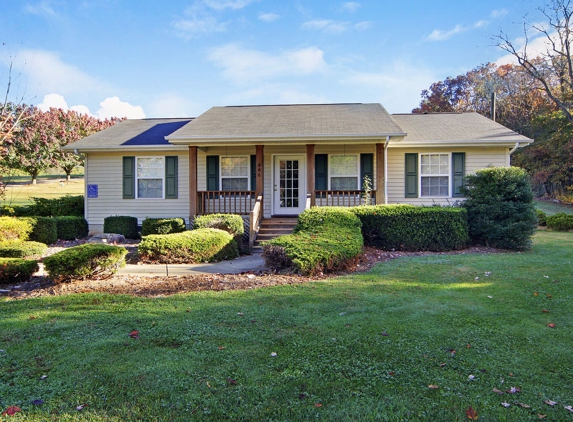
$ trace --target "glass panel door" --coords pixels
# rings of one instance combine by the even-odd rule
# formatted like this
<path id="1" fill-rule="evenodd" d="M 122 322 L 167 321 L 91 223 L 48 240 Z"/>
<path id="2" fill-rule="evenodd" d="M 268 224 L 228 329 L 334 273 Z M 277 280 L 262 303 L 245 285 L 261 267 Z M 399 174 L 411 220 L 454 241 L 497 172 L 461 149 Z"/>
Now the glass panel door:
<path id="1" fill-rule="evenodd" d="M 274 201 L 274 214 L 298 214 L 304 210 L 305 206 L 305 187 L 304 160 L 300 157 L 275 157 Z"/>

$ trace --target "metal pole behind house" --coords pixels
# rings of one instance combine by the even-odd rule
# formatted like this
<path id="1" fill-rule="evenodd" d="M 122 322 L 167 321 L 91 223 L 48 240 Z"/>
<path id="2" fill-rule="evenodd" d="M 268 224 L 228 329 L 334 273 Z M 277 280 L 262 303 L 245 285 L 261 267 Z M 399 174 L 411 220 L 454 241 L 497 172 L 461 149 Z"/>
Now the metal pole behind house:
<path id="1" fill-rule="evenodd" d="M 496 119 L 496 94 L 494 90 L 491 95 L 491 118 L 495 123 Z"/>

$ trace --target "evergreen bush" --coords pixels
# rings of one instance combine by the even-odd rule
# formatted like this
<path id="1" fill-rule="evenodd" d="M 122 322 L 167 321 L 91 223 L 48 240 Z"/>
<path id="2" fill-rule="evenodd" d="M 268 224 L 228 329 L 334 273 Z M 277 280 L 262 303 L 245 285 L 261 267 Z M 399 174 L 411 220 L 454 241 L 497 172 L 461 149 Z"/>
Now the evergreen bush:
<path id="1" fill-rule="evenodd" d="M 138 247 L 138 253 L 143 261 L 153 261 L 161 263 L 195 263 L 216 261 L 234 259 L 239 255 L 237 244 L 232 235 L 225 231 L 217 229 L 204 228 L 178 233 L 162 235 L 150 235 L 143 237 Z"/>
<path id="2" fill-rule="evenodd" d="M 110 216 L 105 218 L 104 219 L 104 228 L 103 226 L 104 233 L 114 233 L 123 235 L 126 238 L 135 239 L 139 237 L 138 233 L 137 218 L 129 216 Z"/>
<path id="3" fill-rule="evenodd" d="M 15 283 L 19 283 L 29 281 L 33 274 L 39 270 L 38 264 L 35 260 L 15 258 L 0 258 L 0 284 Z"/>
<path id="4" fill-rule="evenodd" d="M 33 197 L 31 198 L 34 203 L 28 206 L 26 211 L 27 215 L 31 215 L 48 217 L 71 216 L 84 217 L 84 195 L 79 195 L 75 196 L 67 195 L 56 198 L 43 198 Z"/>
<path id="5" fill-rule="evenodd" d="M 466 176 L 465 181 L 464 194 L 467 199 L 461 204 L 468 212 L 469 233 L 472 240 L 477 243 L 499 248 L 519 250 L 529 249 L 531 245 L 531 238 L 537 227 L 538 222 L 533 201 L 533 196 L 528 175 L 525 170 L 514 167 L 494 167 L 479 170 L 473 175 Z"/>
<path id="6" fill-rule="evenodd" d="M 16 240 L 24 241 L 28 239 L 30 234 L 32 231 L 32 226 L 29 221 L 22 219 L 14 217 L 0 217 L 0 242 Z"/>
<path id="7" fill-rule="evenodd" d="M 32 241 L 11 241 L 9 242 L 0 242 L 0 257 L 7 258 L 23 258 L 36 259 L 41 258 L 47 249 L 47 245 L 43 243 Z"/>
<path id="8" fill-rule="evenodd" d="M 162 234 L 177 233 L 181 232 L 186 231 L 186 226 L 184 218 L 145 218 L 142 223 L 142 236 L 153 234 Z"/>
<path id="9" fill-rule="evenodd" d="M 207 215 L 197 216 L 193 223 L 193 229 L 206 228 L 211 228 L 223 230 L 231 234 L 237 243 L 240 253 L 244 253 L 248 252 L 248 245 L 243 241 L 244 229 L 244 222 L 241 216 L 234 214 L 209 214 Z"/>
<path id="10" fill-rule="evenodd" d="M 539 209 L 535 209 L 536 212 L 538 220 L 538 225 L 541 226 L 546 226 L 547 224 L 547 216 L 545 212 Z"/>
<path id="11" fill-rule="evenodd" d="M 86 220 L 82 217 L 74 216 L 61 216 L 52 218 L 56 222 L 57 230 L 57 235 L 58 239 L 65 240 L 74 240 L 80 238 L 85 238 L 88 234 L 88 224 Z"/>
<path id="12" fill-rule="evenodd" d="M 20 217 L 28 222 L 32 225 L 32 230 L 29 236 L 29 240 L 43 243 L 47 245 L 55 243 L 58 239 L 58 234 L 57 225 L 55 220 L 49 217 Z"/>
<path id="13" fill-rule="evenodd" d="M 560 231 L 564 231 L 573 230 L 573 215 L 568 214 L 561 212 L 547 217 L 546 223 L 548 228 L 554 230 Z"/>
<path id="14" fill-rule="evenodd" d="M 127 253 L 127 249 L 115 246 L 98 244 L 85 244 L 78 246 L 66 249 L 44 258 L 44 264 L 50 278 L 55 282 L 68 282 L 74 280 L 79 280 L 111 275 L 117 272 L 117 270 L 125 265 L 125 257 Z"/>
<path id="15" fill-rule="evenodd" d="M 465 247 L 469 241 L 466 210 L 454 207 L 427 207 L 408 205 L 376 205 L 349 208 L 360 220 L 362 224 L 362 231 L 365 245 L 385 250 L 424 251 L 445 251 L 461 249 Z"/>

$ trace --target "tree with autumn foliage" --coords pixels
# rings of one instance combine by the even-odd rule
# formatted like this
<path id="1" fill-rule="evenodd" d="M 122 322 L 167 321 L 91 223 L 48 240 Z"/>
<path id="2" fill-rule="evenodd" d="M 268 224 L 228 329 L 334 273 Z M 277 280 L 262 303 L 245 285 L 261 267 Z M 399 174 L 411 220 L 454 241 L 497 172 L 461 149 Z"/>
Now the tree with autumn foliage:
<path id="1" fill-rule="evenodd" d="M 55 154 L 54 161 L 56 166 L 60 168 L 65 172 L 67 180 L 70 180 L 71 173 L 75 168 L 84 164 L 84 156 L 70 151 L 64 150 L 62 147 L 114 125 L 123 119 L 114 118 L 102 120 L 86 114 L 81 114 L 74 111 L 64 111 L 60 109 L 50 109 L 49 113 L 57 113 L 59 123 L 57 137 L 59 147 Z"/>

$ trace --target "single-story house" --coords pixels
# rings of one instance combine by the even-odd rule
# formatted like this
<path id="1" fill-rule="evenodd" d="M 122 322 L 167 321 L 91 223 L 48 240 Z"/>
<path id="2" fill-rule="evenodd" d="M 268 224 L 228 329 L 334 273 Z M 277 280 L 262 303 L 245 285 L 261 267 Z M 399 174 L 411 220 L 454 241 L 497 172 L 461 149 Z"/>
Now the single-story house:
<path id="1" fill-rule="evenodd" d="M 315 104 L 311 105 L 279 105 L 214 107 L 196 118 L 171 118 L 128 120 L 71 144 L 67 148 L 85 154 L 85 215 L 92 233 L 102 232 L 105 217 L 116 215 L 136 216 L 140 222 L 147 217 L 184 217 L 189 224 L 196 215 L 215 213 L 237 213 L 250 222 L 252 236 L 256 234 L 261 219 L 279 216 L 295 216 L 310 206 L 350 206 L 362 204 L 365 179 L 370 179 L 372 204 L 451 204 L 463 198 L 460 192 L 464 175 L 489 166 L 509 166 L 511 154 L 517 149 L 534 141 L 476 113 L 390 114 L 379 104 Z"/>

